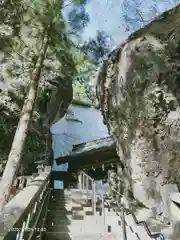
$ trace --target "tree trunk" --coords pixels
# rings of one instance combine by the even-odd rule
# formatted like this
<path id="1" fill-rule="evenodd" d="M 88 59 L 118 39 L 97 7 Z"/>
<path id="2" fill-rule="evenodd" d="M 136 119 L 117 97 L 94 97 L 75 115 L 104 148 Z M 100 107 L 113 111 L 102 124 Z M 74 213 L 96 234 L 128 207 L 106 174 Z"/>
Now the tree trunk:
<path id="1" fill-rule="evenodd" d="M 0 183 L 0 210 L 2 209 L 3 205 L 5 205 L 9 199 L 10 195 L 11 187 L 17 175 L 21 160 L 24 147 L 28 132 L 28 128 L 31 120 L 33 110 L 36 98 L 39 82 L 41 71 L 44 60 L 48 45 L 48 41 L 46 37 L 45 36 L 38 59 L 35 68 L 32 73 L 31 78 L 31 83 L 29 91 L 23 107 L 17 128 L 9 155 L 3 175 L 3 177 Z"/>

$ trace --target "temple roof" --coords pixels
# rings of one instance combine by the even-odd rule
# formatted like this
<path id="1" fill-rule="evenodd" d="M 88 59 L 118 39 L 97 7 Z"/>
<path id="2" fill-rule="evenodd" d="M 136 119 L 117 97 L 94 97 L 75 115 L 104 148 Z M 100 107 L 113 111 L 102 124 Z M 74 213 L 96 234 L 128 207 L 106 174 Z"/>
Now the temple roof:
<path id="1" fill-rule="evenodd" d="M 107 137 L 103 138 L 100 139 L 96 140 L 95 140 L 88 142 L 83 143 L 75 145 L 74 145 L 73 149 L 72 154 L 73 155 L 84 153 L 90 152 L 102 149 L 113 148 L 115 147 L 115 144 L 111 137 Z"/>
<path id="2" fill-rule="evenodd" d="M 57 164 L 67 163 L 68 161 L 69 165 L 69 168 L 74 169 L 72 170 L 85 169 L 92 169 L 92 167 L 100 168 L 103 164 L 106 165 L 110 165 L 111 163 L 118 162 L 119 158 L 116 152 L 116 150 L 115 143 L 111 137 L 105 137 L 107 138 L 103 138 L 96 140 L 79 144 L 78 145 L 74 145 L 73 150 L 69 155 L 62 157 L 57 158 L 56 160 Z"/>

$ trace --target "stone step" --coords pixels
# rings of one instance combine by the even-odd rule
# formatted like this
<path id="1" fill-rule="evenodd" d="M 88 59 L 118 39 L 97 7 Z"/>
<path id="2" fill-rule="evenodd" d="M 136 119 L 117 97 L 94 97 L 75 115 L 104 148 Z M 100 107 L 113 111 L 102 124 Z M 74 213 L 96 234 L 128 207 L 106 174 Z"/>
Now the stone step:
<path id="1" fill-rule="evenodd" d="M 55 204 L 54 205 L 66 206 L 70 205 L 77 206 L 81 206 L 81 204 L 79 203 L 74 202 L 71 200 L 69 201 L 52 201 L 48 204 L 51 205 Z"/>
<path id="2" fill-rule="evenodd" d="M 75 219 L 77 220 L 72 219 L 72 216 L 69 216 L 65 218 L 62 218 L 62 219 L 57 216 L 55 217 L 49 218 L 47 221 L 47 225 L 52 225 L 53 222 L 55 226 L 56 225 L 76 225 L 77 227 L 81 226 L 82 225 L 89 225 L 90 222 L 93 222 L 91 223 L 96 225 L 99 224 L 104 224 L 104 219 L 103 217 L 87 215 L 88 216 L 84 216 L 83 221 L 81 219 L 79 220 Z M 78 225 L 79 223 L 79 226 Z"/>
<path id="3" fill-rule="evenodd" d="M 51 198 L 49 199 L 69 199 L 72 197 L 69 195 L 51 195 Z"/>
<path id="4" fill-rule="evenodd" d="M 47 232 L 43 233 L 43 235 L 42 240 L 72 240 L 72 236 L 69 235 L 69 233 L 60 233 L 62 234 L 58 233 L 59 234 L 55 233 L 48 233 Z"/>
<path id="5" fill-rule="evenodd" d="M 47 215 L 46 221 L 46 225 L 52 225 L 53 222 L 55 225 L 61 224 L 59 225 L 63 224 L 66 225 L 66 226 L 71 224 L 72 222 L 72 216 L 64 216 L 66 215 L 62 216 L 54 215 L 50 214 L 52 215 Z"/>
<path id="6" fill-rule="evenodd" d="M 48 225 L 52 225 L 53 222 L 55 226 L 56 225 L 60 224 L 69 225 L 73 224 L 73 221 L 78 222 L 76 223 L 80 225 L 85 223 L 82 223 L 85 222 L 86 222 L 88 225 L 90 221 L 94 221 L 92 222 L 96 224 L 100 223 L 104 223 L 104 218 L 103 216 L 93 215 L 87 215 L 89 214 L 82 216 L 84 215 L 80 215 L 79 220 L 77 216 L 75 219 L 75 215 L 73 218 L 71 215 L 67 216 L 64 215 L 60 216 L 56 214 L 48 213 L 46 221 L 47 226 Z M 112 221 L 111 218 L 110 221 Z M 82 221 L 83 219 L 83 222 Z"/>
<path id="7" fill-rule="evenodd" d="M 88 205 L 86 206 L 89 206 L 93 204 L 90 202 L 85 201 L 87 200 L 83 200 L 79 198 L 72 198 L 70 199 L 50 199 L 52 200 L 48 203 L 53 204 L 53 203 L 58 204 L 62 204 L 71 203 L 80 204 L 84 206 Z"/>
<path id="8" fill-rule="evenodd" d="M 62 200 L 60 201 L 70 200 L 73 198 L 70 196 L 64 197 L 66 196 L 62 197 L 58 196 L 53 196 L 49 199 L 52 201 L 53 201 L 57 200 L 55 201 Z"/>
<path id="9" fill-rule="evenodd" d="M 64 192 L 65 193 L 87 193 L 87 191 L 87 190 L 75 189 L 71 189 L 69 190 L 65 189 Z M 92 190 L 88 190 L 88 194 L 89 193 L 91 193 L 92 195 Z"/>
<path id="10" fill-rule="evenodd" d="M 80 222 L 76 223 L 75 220 L 72 224 L 67 226 L 63 225 L 52 225 L 54 226 L 47 225 L 46 228 L 46 232 L 66 233 L 69 232 L 74 235 L 74 234 L 87 233 L 104 233 L 106 231 L 105 226 L 103 223 L 96 224 L 92 222 L 90 222 L 82 223 L 84 222 L 83 220 L 81 224 L 78 223 Z"/>
<path id="11" fill-rule="evenodd" d="M 99 221 L 104 219 L 104 216 L 103 215 L 99 215 L 98 214 L 91 216 L 89 215 L 85 216 L 85 219 L 89 219 L 87 220 L 93 219 L 95 221 Z"/>
<path id="12" fill-rule="evenodd" d="M 82 203 L 81 205 L 84 207 L 91 207 L 92 209 L 92 204 L 90 203 Z"/>
<path id="13" fill-rule="evenodd" d="M 69 207 L 64 207 L 56 205 L 52 204 L 54 205 L 49 206 L 48 210 L 53 211 L 60 211 L 65 213 L 66 215 L 66 212 L 71 211 L 72 211 L 72 207 L 71 206 Z"/>
<path id="14" fill-rule="evenodd" d="M 66 201 L 70 201 L 72 200 L 77 201 L 81 201 L 83 205 L 84 204 L 88 203 L 91 204 L 92 204 L 92 200 L 91 198 L 87 198 L 87 197 L 82 195 L 82 196 L 79 195 L 75 196 L 77 195 L 74 195 L 70 196 L 62 196 L 64 197 L 60 196 L 51 196 L 50 201 L 58 201 L 56 202 L 60 201 L 64 201 L 62 202 Z M 103 201 L 100 200 L 96 201 L 96 203 L 97 205 L 101 205 L 103 203 L 101 202 Z"/>
<path id="15" fill-rule="evenodd" d="M 71 212 L 73 213 L 68 216 L 64 214 L 62 214 L 56 215 L 56 218 L 55 215 L 51 218 L 53 219 L 54 218 L 65 219 L 69 218 L 71 220 L 83 220 L 84 219 L 84 215 L 80 213 L 75 213 Z"/>
<path id="16" fill-rule="evenodd" d="M 76 211 L 69 211 L 67 215 L 67 211 L 62 210 L 58 210 L 54 209 L 55 210 L 51 211 L 51 219 L 56 218 L 62 219 L 66 219 L 70 217 L 70 219 L 74 220 L 78 219 L 79 220 L 83 220 L 84 218 L 84 214 L 82 212 Z M 50 219 L 49 221 L 51 221 Z"/>
<path id="17" fill-rule="evenodd" d="M 50 214 L 58 216 L 65 216 L 72 215 L 72 210 L 63 209 L 49 208 L 48 210 L 48 214 Z"/>
<path id="18" fill-rule="evenodd" d="M 70 219 L 70 220 L 74 218 L 71 216 L 78 215 L 83 216 L 79 218 L 81 219 L 87 216 L 94 216 L 93 211 L 87 210 L 86 212 L 85 210 L 81 212 L 82 211 L 78 212 L 80 211 L 69 211 L 67 215 L 67 212 L 62 210 L 56 210 L 56 209 L 52 211 L 49 211 L 47 217 L 48 221 L 50 221 L 50 220 L 55 218 L 58 219 L 64 219 L 65 222 L 67 220 L 65 219 Z"/>
<path id="19" fill-rule="evenodd" d="M 52 190 L 51 195 L 55 196 L 60 195 L 58 196 L 70 195 L 70 192 L 61 191 L 63 192 L 59 191 L 55 191 L 57 190 L 53 191 Z"/>
<path id="20" fill-rule="evenodd" d="M 52 191 L 51 196 L 55 197 L 59 197 L 70 196 L 70 194 L 68 194 L 60 192 L 53 192 Z"/>
<path id="21" fill-rule="evenodd" d="M 51 198 L 49 202 L 68 202 L 72 201 L 72 198 L 71 197 L 67 198 L 62 198 L 54 197 L 56 198 Z"/>
<path id="22" fill-rule="evenodd" d="M 83 207 L 84 206 L 71 204 L 65 205 L 51 204 L 48 209 L 51 210 L 53 209 L 65 211 L 82 211 L 83 209 Z"/>
<path id="23" fill-rule="evenodd" d="M 91 210 L 84 210 L 84 215 L 90 215 L 90 216 L 94 215 L 93 211 Z"/>
<path id="24" fill-rule="evenodd" d="M 118 217 L 116 213 L 115 212 L 111 212 L 105 211 L 105 214 L 108 218 L 108 216 L 113 217 Z M 119 217 L 120 219 L 120 216 Z"/>
<path id="25" fill-rule="evenodd" d="M 80 236 L 76 236 L 72 239 L 75 240 L 117 240 L 116 235 L 112 234 L 105 233 L 103 234 L 91 234 L 87 235 L 87 234 Z M 120 240 L 122 239 L 117 239 Z"/>
<path id="26" fill-rule="evenodd" d="M 104 210 L 106 209 L 103 210 L 100 208 L 101 209 L 97 208 L 96 210 L 98 215 L 102 214 L 103 216 L 105 214 L 107 216 L 112 216 L 116 217 L 118 215 L 114 212 L 109 212 Z"/>
<path id="27" fill-rule="evenodd" d="M 49 233 L 44 233 L 43 236 L 43 240 L 117 240 L 116 236 L 113 234 L 103 233 L 105 234 L 88 234 L 74 235 L 67 233 Z M 117 239 L 120 240 L 122 239 Z"/>
<path id="28" fill-rule="evenodd" d="M 62 204 L 63 203 L 64 204 L 72 202 L 72 199 L 51 199 L 49 202 L 49 204 L 55 203 L 59 203 L 57 204 L 61 203 Z"/>
<path id="29" fill-rule="evenodd" d="M 53 190 L 52 193 L 53 196 L 57 196 L 70 195 L 85 195 L 92 196 L 92 191 L 88 191 L 87 193 L 87 191 L 83 191 L 78 189 L 71 189 L 70 191 L 68 190 L 61 191 L 57 190 Z"/>
<path id="30" fill-rule="evenodd" d="M 78 214 L 73 214 L 72 216 L 72 220 L 84 220 L 84 215 Z"/>

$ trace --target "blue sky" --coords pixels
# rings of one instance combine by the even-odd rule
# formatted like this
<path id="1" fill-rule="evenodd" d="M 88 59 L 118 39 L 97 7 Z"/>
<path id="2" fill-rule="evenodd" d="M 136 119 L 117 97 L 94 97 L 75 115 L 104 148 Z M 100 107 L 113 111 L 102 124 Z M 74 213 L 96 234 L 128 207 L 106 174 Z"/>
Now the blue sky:
<path id="1" fill-rule="evenodd" d="M 121 6 L 123 0 L 111 0 L 113 1 L 107 0 L 90 0 L 88 4 L 86 5 L 86 9 L 90 17 L 90 22 L 83 32 L 82 37 L 85 41 L 86 40 L 90 37 L 95 37 L 96 35 L 96 31 L 99 30 L 103 30 L 109 35 L 110 35 L 115 43 L 119 42 L 119 38 L 123 38 L 128 34 L 126 34 L 121 26 L 121 22 L 122 22 L 120 14 L 119 15 Z"/>
<path id="2" fill-rule="evenodd" d="M 96 35 L 96 31 L 99 30 L 104 30 L 107 34 L 111 36 L 115 43 L 119 42 L 119 38 L 123 38 L 126 34 L 121 26 L 122 19 L 121 21 L 120 11 L 121 5 L 122 0 L 116 0 L 112 1 L 106 0 L 92 0 L 87 4 L 86 9 L 90 17 L 90 22 L 84 31 L 82 35 L 83 39 L 87 39 Z"/>
<path id="3" fill-rule="evenodd" d="M 129 1 L 127 0 L 89 0 L 88 4 L 86 5 L 86 9 L 90 17 L 90 22 L 83 32 L 82 37 L 83 40 L 87 40 L 89 37 L 93 37 L 96 35 L 96 31 L 99 30 L 103 30 L 112 37 L 114 44 L 112 45 L 116 45 L 120 43 L 123 39 L 127 37 L 127 34 L 124 29 L 123 25 L 123 21 L 121 12 L 122 4 L 123 1 Z M 144 0 L 142 6 L 142 12 L 144 12 L 145 17 L 149 17 L 150 13 L 149 9 L 151 5 L 155 2 L 158 8 L 158 12 L 163 12 L 168 9 L 173 7 L 177 4 L 180 3 L 180 0 Z"/>

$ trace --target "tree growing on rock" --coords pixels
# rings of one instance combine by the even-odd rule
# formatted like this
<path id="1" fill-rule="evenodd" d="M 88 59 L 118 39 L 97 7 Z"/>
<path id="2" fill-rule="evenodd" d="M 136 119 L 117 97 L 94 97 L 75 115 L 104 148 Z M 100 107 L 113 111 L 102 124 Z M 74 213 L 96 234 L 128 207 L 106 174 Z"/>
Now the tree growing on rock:
<path id="1" fill-rule="evenodd" d="M 85 27 L 86 27 L 90 20 L 88 13 L 86 11 L 84 6 L 82 5 L 78 6 L 80 5 L 75 5 L 71 11 L 69 12 L 68 17 L 68 22 L 73 32 L 76 32 L 81 33 Z"/>
<path id="2" fill-rule="evenodd" d="M 84 51 L 88 56 L 94 64 L 98 64 L 103 58 L 104 57 L 106 56 L 110 49 L 111 45 L 111 40 L 110 36 L 105 33 L 104 31 L 100 31 L 98 30 L 95 38 L 91 38 L 83 44 L 82 48 Z"/>
<path id="3" fill-rule="evenodd" d="M 97 104 L 97 100 L 94 84 L 96 76 L 97 68 L 99 64 L 107 54 L 110 50 L 112 43 L 111 37 L 108 35 L 103 31 L 97 31 L 97 35 L 93 38 L 91 38 L 86 41 L 80 47 L 80 52 L 82 53 L 77 55 L 78 61 L 77 60 L 75 61 L 79 63 L 78 66 L 79 66 L 78 71 L 79 72 L 78 77 L 74 82 L 74 97 L 80 100 L 85 100 L 83 101 L 89 102 L 96 105 Z"/>
<path id="4" fill-rule="evenodd" d="M 64 22 L 60 8 L 59 1 L 53 0 L 48 0 L 44 1 L 38 0 L 36 1 L 21 1 L 21 20 L 18 26 L 19 33 L 16 35 L 11 35 L 12 39 L 7 47 L 7 54 L 3 54 L 2 61 L 4 65 L 4 69 L 1 73 L 1 75 L 7 82 L 7 77 L 11 76 L 13 84 L 18 85 L 18 81 L 24 81 L 25 91 L 27 94 L 22 109 L 14 138 L 7 162 L 0 185 L 0 209 L 7 202 L 9 197 L 11 188 L 16 176 L 21 162 L 23 151 L 34 109 L 39 89 L 48 84 L 43 75 L 49 71 L 49 76 L 54 79 L 60 80 L 69 76 L 73 77 L 76 72 L 76 67 L 73 60 L 71 48 L 73 44 L 71 40 L 68 39 Z M 17 66 L 15 74 L 12 65 Z M 7 63 L 7 57 L 8 56 L 11 64 Z M 14 33 L 14 27 L 12 23 L 11 29 Z M 53 68 L 51 65 L 53 59 Z"/>

